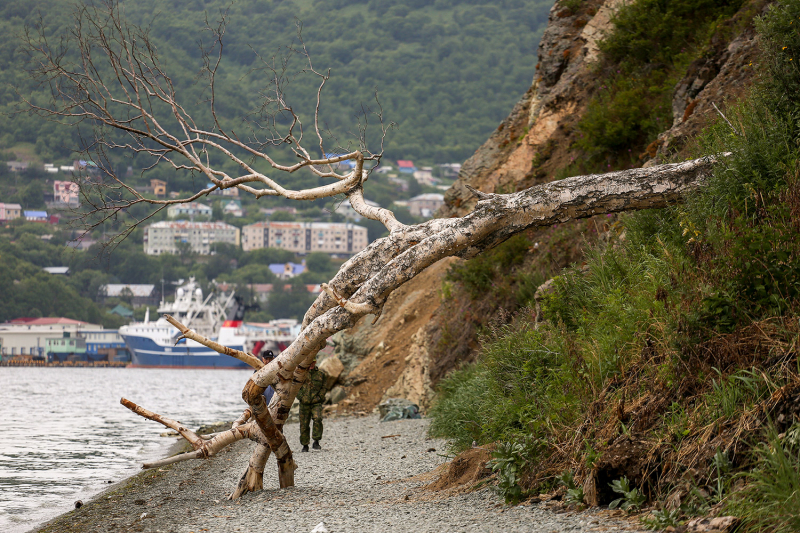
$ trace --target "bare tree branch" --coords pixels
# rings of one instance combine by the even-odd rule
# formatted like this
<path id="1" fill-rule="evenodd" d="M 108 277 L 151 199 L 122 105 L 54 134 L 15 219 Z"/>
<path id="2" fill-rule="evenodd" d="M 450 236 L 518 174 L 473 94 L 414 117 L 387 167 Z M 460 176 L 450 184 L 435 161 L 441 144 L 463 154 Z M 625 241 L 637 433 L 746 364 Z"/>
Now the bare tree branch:
<path id="1" fill-rule="evenodd" d="M 246 363 L 257 370 L 264 366 L 263 362 L 253 355 L 243 351 L 237 350 L 224 346 L 201 335 L 183 325 L 173 317 L 169 315 L 164 315 L 164 318 L 172 325 L 181 332 L 182 336 L 177 339 L 176 344 L 181 340 L 186 339 L 192 340 L 224 355 L 228 355 Z"/>
<path id="2" fill-rule="evenodd" d="M 461 218 L 437 219 L 410 226 L 400 223 L 391 211 L 366 204 L 363 191 L 370 173 L 381 161 L 385 137 L 392 124 L 385 124 L 376 90 L 377 113 L 364 105 L 354 148 L 328 150 L 321 118 L 323 91 L 331 72 L 317 72 L 302 40 L 300 23 L 297 27 L 300 46 L 287 48 L 289 55 L 299 56 L 305 65 L 301 71 L 317 80 L 312 149 L 304 146 L 303 122 L 286 98 L 285 87 L 291 77 L 288 57 L 259 58 L 261 70 L 269 73 L 271 81 L 260 95 L 260 105 L 247 119 L 252 129 L 246 137 L 236 133 L 217 112 L 217 76 L 223 55 L 227 16 L 224 12 L 216 22 L 205 20 L 211 43 L 203 46 L 201 75 L 207 82 L 210 124 L 199 124 L 200 112 L 182 102 L 146 30 L 125 24 L 115 0 L 104 0 L 97 6 L 78 6 L 70 35 L 53 48 L 41 24 L 26 31 L 27 50 L 33 62 L 32 75 L 51 88 L 52 101 L 48 107 L 23 98 L 30 110 L 52 120 L 93 126 L 94 136 L 87 144 L 95 147 L 103 177 L 82 180 L 81 191 L 86 208 L 82 214 L 87 230 L 116 220 L 142 204 L 154 206 L 151 214 L 128 221 L 123 235 L 168 206 L 188 202 L 215 191 L 234 187 L 255 197 L 278 196 L 301 201 L 345 194 L 356 213 L 385 225 L 390 235 L 374 242 L 345 263 L 306 312 L 298 339 L 266 366 L 251 354 L 223 346 L 199 335 L 171 317 L 166 318 L 186 338 L 248 363 L 257 370 L 243 387 L 242 398 L 247 406 L 230 430 L 203 439 L 176 422 L 123 399 L 121 403 L 139 415 L 175 429 L 195 448 L 193 452 L 151 463 L 147 467 L 206 457 L 245 437 L 258 443 L 231 498 L 262 488 L 264 467 L 271 453 L 276 455 L 280 487 L 293 486 L 296 463 L 281 428 L 317 354 L 332 334 L 352 326 L 364 315 L 379 315 L 390 294 L 438 260 L 451 256 L 470 258 L 529 228 L 600 214 L 661 207 L 681 201 L 682 195 L 703 184 L 716 160 L 711 157 L 675 164 L 566 179 L 511 194 L 489 194 L 467 187 L 479 198 L 473 212 Z M 107 155 L 114 150 L 149 158 L 149 169 L 161 164 L 205 178 L 210 185 L 180 199 L 149 199 L 115 173 Z M 285 180 L 304 168 L 322 181 L 318 187 L 293 189 Z M 373 153 L 367 146 L 367 127 L 374 116 L 380 125 L 380 150 Z M 230 174 L 210 162 L 220 157 L 237 169 Z M 276 390 L 268 406 L 262 393 L 269 385 Z M 263 167 L 279 173 L 280 179 L 266 175 Z M 352 163 L 352 168 L 339 170 L 342 162 Z M 293 162 L 278 162 L 289 153 Z"/>

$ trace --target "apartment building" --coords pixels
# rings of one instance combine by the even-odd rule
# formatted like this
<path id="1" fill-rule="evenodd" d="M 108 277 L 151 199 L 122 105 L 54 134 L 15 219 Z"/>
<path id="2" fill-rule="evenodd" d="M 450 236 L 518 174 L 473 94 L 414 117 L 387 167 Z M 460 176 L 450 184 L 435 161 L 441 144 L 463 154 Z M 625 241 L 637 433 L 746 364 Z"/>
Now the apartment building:
<path id="1" fill-rule="evenodd" d="M 60 205 L 75 207 L 79 206 L 80 202 L 80 189 L 78 184 L 72 181 L 54 180 L 53 183 L 53 196 L 55 205 Z"/>
<path id="2" fill-rule="evenodd" d="M 213 210 L 210 206 L 197 202 L 190 202 L 188 203 L 174 204 L 167 208 L 167 213 L 168 217 L 173 218 L 187 217 L 192 220 L 195 216 L 205 216 L 211 218 Z"/>
<path id="3" fill-rule="evenodd" d="M 266 221 L 244 226 L 242 234 L 242 246 L 244 251 L 267 247 L 280 248 L 300 254 L 305 254 L 313 252 L 322 252 L 334 255 L 352 255 L 364 249 L 368 244 L 367 229 L 350 223 L 286 222 Z"/>
<path id="4" fill-rule="evenodd" d="M 237 227 L 221 222 L 162 221 L 147 226 L 144 231 L 144 252 L 149 255 L 159 255 L 163 253 L 178 253 L 178 243 L 188 243 L 192 252 L 205 255 L 210 254 L 212 243 L 226 243 L 238 246 L 240 242 L 240 231 Z"/>

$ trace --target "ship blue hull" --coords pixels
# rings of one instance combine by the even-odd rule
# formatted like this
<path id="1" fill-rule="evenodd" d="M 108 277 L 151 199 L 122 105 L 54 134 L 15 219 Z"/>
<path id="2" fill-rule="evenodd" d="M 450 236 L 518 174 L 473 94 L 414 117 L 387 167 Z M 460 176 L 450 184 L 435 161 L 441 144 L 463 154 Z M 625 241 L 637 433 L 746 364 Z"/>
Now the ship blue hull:
<path id="1" fill-rule="evenodd" d="M 191 368 L 214 369 L 240 369 L 251 368 L 249 365 L 232 357 L 220 354 L 203 346 L 191 347 L 181 344 L 174 347 L 166 347 L 158 345 L 151 339 L 145 337 L 131 336 L 123 336 L 132 358 L 132 367 L 149 368 L 178 368 L 187 369 Z M 229 346 L 237 350 L 243 350 L 243 346 Z"/>

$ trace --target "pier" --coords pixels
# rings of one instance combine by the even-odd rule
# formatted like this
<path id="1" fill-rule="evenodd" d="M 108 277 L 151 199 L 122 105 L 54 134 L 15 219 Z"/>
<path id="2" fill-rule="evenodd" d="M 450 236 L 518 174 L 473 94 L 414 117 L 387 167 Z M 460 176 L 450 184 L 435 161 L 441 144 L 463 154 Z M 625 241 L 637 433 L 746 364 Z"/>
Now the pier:
<path id="1" fill-rule="evenodd" d="M 69 368 L 82 367 L 105 368 L 123 368 L 128 366 L 130 362 L 114 361 L 60 361 L 48 362 L 43 360 L 25 359 L 13 359 L 0 360 L 0 367 L 64 367 Z"/>

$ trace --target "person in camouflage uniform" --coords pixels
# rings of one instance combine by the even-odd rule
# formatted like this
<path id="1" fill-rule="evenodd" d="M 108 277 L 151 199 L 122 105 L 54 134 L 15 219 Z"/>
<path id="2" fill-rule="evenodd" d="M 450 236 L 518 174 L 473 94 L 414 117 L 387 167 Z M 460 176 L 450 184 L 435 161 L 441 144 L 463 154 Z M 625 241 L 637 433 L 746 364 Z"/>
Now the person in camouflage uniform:
<path id="1" fill-rule="evenodd" d="M 322 449 L 319 443 L 323 435 L 323 424 L 322 419 L 323 403 L 325 399 L 327 375 L 324 371 L 317 369 L 315 362 L 311 367 L 305 382 L 299 391 L 297 397 L 300 403 L 299 417 L 300 423 L 300 440 L 303 452 L 309 452 L 310 437 L 313 436 L 313 449 Z M 310 425 L 313 419 L 313 435 L 310 435 Z"/>

